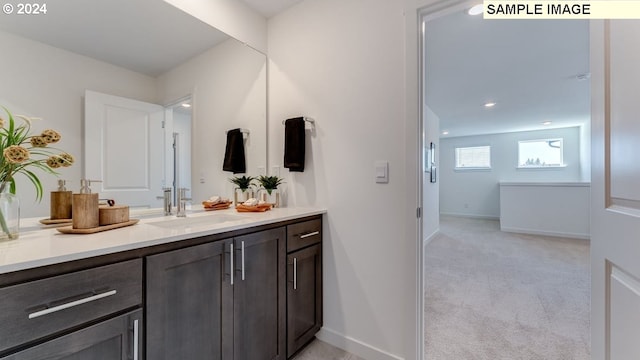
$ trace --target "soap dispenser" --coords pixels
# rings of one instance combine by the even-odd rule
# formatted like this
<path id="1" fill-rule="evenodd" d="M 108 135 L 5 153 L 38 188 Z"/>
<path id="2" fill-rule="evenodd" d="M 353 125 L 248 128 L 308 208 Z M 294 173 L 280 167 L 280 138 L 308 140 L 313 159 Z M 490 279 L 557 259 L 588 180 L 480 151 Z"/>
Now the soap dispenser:
<path id="1" fill-rule="evenodd" d="M 67 191 L 65 186 L 67 181 L 60 179 L 58 181 L 58 191 L 51 191 L 50 212 L 50 219 L 55 220 L 72 219 L 72 191 Z"/>
<path id="2" fill-rule="evenodd" d="M 98 193 L 92 193 L 90 186 L 92 182 L 101 182 L 94 180 L 81 179 L 81 184 L 80 193 L 72 194 L 72 211 L 74 215 L 72 218 L 72 225 L 73 229 L 86 229 L 97 228 L 99 225 L 99 204 Z"/>

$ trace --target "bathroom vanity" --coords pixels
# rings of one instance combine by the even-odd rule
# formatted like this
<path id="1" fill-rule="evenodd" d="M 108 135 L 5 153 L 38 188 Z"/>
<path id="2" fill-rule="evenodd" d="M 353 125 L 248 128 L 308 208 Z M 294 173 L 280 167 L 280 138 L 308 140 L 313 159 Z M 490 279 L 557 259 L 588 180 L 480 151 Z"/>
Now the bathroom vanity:
<path id="1" fill-rule="evenodd" d="M 186 218 L 164 217 L 143 219 L 138 225 L 89 235 L 65 235 L 49 229 L 22 232 L 19 240 L 0 244 L 0 359 L 154 359 L 288 359 L 311 340 L 322 325 L 322 214 L 326 211 L 319 209 L 280 208 L 264 213 L 239 213 L 229 210 L 193 214 Z"/>

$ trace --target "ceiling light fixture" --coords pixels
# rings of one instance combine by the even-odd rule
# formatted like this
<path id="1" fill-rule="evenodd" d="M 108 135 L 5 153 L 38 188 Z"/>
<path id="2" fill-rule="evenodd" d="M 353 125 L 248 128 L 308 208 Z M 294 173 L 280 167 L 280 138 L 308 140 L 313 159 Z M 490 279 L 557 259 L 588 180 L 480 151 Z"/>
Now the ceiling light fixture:
<path id="1" fill-rule="evenodd" d="M 484 107 L 490 108 L 495 106 L 497 104 L 494 102 L 488 102 L 484 104 Z"/>
<path id="2" fill-rule="evenodd" d="M 483 4 L 481 3 L 475 5 L 468 10 L 468 14 L 474 16 L 482 14 L 484 9 L 483 8 Z"/>
<path id="3" fill-rule="evenodd" d="M 185 108 L 190 108 L 191 106 L 191 104 L 187 103 L 182 103 L 181 106 Z"/>
<path id="4" fill-rule="evenodd" d="M 543 125 L 548 126 L 552 124 L 552 121 L 546 121 L 542 123 Z"/>
<path id="5" fill-rule="evenodd" d="M 447 130 L 443 131 L 442 130 L 442 135 L 448 135 L 449 133 L 449 131 L 445 131 Z"/>

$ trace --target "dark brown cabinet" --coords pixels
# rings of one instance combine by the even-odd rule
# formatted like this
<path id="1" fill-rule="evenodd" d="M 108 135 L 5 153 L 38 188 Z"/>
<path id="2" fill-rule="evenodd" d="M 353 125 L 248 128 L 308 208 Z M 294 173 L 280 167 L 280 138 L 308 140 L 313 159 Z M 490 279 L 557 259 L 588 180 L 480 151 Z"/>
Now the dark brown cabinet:
<path id="1" fill-rule="evenodd" d="M 321 231 L 322 226 L 320 218 L 287 226 L 288 240 L 287 247 L 289 251 L 287 259 L 287 356 L 291 357 L 313 339 L 322 326 L 322 262 Z"/>
<path id="2" fill-rule="evenodd" d="M 282 360 L 286 359 L 285 326 L 285 273 L 286 269 L 285 228 L 277 228 L 234 238 L 234 249 L 236 253 L 234 285 L 233 284 L 234 310 L 233 330 L 234 338 L 234 349 L 233 360 Z"/>
<path id="3" fill-rule="evenodd" d="M 228 250 L 233 241 L 225 240 L 181 249 L 147 257 L 146 277 L 147 291 L 146 302 L 147 336 L 146 344 L 148 359 L 161 360 L 188 359 L 192 360 L 205 359 L 209 360 L 228 358 L 223 356 L 224 344 L 231 341 L 231 333 L 223 330 L 223 324 L 229 324 L 233 315 L 230 263 Z"/>
<path id="4" fill-rule="evenodd" d="M 2 360 L 143 360 L 142 332 L 143 328 L 142 317 L 142 310 L 116 317 L 54 339 L 2 358 Z"/>
<path id="5" fill-rule="evenodd" d="M 286 360 L 311 340 L 322 325 L 321 215 L 298 220 L 289 220 L 276 224 L 266 224 L 254 229 L 240 229 L 227 233 L 189 239 L 7 274 L 0 275 L 0 360 L 172 360 L 177 359 L 200 360 Z"/>
<path id="6" fill-rule="evenodd" d="M 291 356 L 312 339 L 322 326 L 322 282 L 321 249 L 320 244 L 311 246 L 288 255 L 288 267 L 290 271 L 289 280 L 287 287 L 287 328 L 288 334 L 287 339 L 288 355 Z"/>
<path id="7" fill-rule="evenodd" d="M 147 300 L 146 305 L 148 358 L 156 360 L 183 359 L 205 359 L 270 360 L 285 359 L 285 273 L 286 269 L 285 232 L 284 227 L 269 230 L 173 251 L 147 257 Z"/>

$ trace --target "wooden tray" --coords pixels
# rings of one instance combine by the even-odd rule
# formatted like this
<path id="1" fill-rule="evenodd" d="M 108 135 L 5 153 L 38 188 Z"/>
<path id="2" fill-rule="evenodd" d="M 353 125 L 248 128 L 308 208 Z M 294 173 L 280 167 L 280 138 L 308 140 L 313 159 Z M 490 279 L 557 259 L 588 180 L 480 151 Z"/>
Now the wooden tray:
<path id="1" fill-rule="evenodd" d="M 97 228 L 79 229 L 75 229 L 71 226 L 62 227 L 55 229 L 62 233 L 69 234 L 91 234 L 95 233 L 114 229 L 128 226 L 133 225 L 139 222 L 139 219 L 132 219 L 126 222 L 108 225 L 96 227 Z"/>
<path id="2" fill-rule="evenodd" d="M 39 220 L 39 222 L 44 225 L 60 225 L 72 223 L 72 219 L 54 219 L 56 220 L 48 219 L 43 219 Z"/>
<path id="3" fill-rule="evenodd" d="M 270 210 L 272 206 L 271 204 L 264 204 L 253 206 L 247 206 L 240 204 L 239 203 L 236 207 L 236 211 L 239 212 L 264 212 Z"/>

